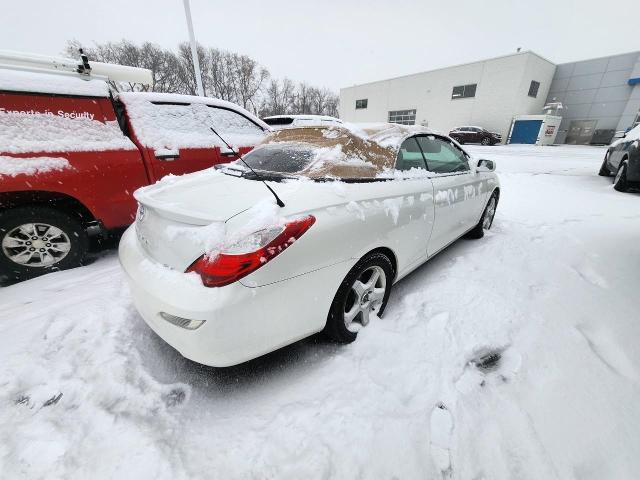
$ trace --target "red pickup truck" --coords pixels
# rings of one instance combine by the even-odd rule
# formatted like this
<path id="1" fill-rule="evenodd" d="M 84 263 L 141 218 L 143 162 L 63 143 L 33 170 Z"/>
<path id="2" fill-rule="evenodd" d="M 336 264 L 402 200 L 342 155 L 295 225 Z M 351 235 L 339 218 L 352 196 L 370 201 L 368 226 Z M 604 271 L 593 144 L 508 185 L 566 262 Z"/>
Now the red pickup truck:
<path id="1" fill-rule="evenodd" d="M 69 75 L 0 69 L 0 278 L 26 278 L 51 271 L 81 265 L 87 251 L 89 234 L 106 232 L 129 225 L 135 219 L 136 203 L 132 194 L 139 187 L 153 183 L 167 175 L 178 175 L 199 170 L 234 159 L 209 128 L 213 127 L 228 142 L 243 153 L 249 150 L 269 132 L 269 126 L 236 104 L 210 98 L 154 93 L 113 93 L 105 80 Z"/>

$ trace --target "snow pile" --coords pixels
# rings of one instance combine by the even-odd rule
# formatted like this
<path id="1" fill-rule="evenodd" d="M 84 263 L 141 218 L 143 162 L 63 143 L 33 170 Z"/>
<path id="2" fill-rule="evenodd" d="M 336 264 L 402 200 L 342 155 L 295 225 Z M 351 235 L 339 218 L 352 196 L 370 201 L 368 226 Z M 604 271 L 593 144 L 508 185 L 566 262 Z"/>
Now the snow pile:
<path id="1" fill-rule="evenodd" d="M 123 286 L 118 265 L 101 263 L 101 268 L 75 272 L 55 288 L 48 286 L 46 278 L 35 280 L 35 288 L 22 291 L 0 290 L 2 309 L 0 326 L 3 338 L 12 340 L 1 347 L 0 380 L 2 384 L 0 418 L 0 468 L 2 478 L 116 478 L 123 472 L 138 478 L 168 476 L 177 457 L 171 445 L 179 426 L 176 414 L 189 401 L 191 388 L 183 382 L 160 382 L 144 366 L 138 343 L 141 334 L 146 335 L 130 307 L 128 291 Z M 19 317 L 31 326 L 23 329 L 8 319 Z M 100 291 L 100 299 L 90 299 L 92 292 Z M 165 442 L 155 442 L 163 436 Z"/>
<path id="2" fill-rule="evenodd" d="M 235 147 L 253 146 L 263 139 L 268 126 L 239 107 L 228 102 L 207 98 L 168 94 L 123 93 L 118 96 L 124 103 L 138 139 L 144 146 L 155 149 L 204 148 L 224 147 L 224 143 L 211 131 L 211 126 L 229 143 Z"/>
<path id="3" fill-rule="evenodd" d="M 385 148 L 397 148 L 402 142 L 406 138 L 411 135 L 422 133 L 435 133 L 434 131 L 422 126 L 416 125 L 404 125 L 388 123 L 345 123 L 344 127 L 348 129 L 351 133 L 360 137 L 363 139 L 373 141 Z"/>
<path id="4" fill-rule="evenodd" d="M 70 95 L 101 97 L 107 97 L 111 94 L 108 85 L 105 81 L 93 78 L 91 79 L 85 79 L 76 74 L 59 74 L 38 73 L 6 69 L 0 69 L 0 90 L 23 92 L 29 92 Z"/>
<path id="5" fill-rule="evenodd" d="M 9 153 L 54 152 L 121 150 L 134 150 L 135 146 L 121 131 L 116 121 L 108 122 L 102 122 L 83 117 L 79 118 L 67 118 L 52 114 L 36 113 L 0 113 L 0 152 Z"/>
<path id="6" fill-rule="evenodd" d="M 67 159 L 59 157 L 43 157 L 21 158 L 4 156 L 0 156 L 0 176 L 4 175 L 14 177 L 21 174 L 32 175 L 53 171 L 59 171 L 71 167 Z"/>
<path id="7" fill-rule="evenodd" d="M 202 367 L 184 359 L 155 335 L 139 317 L 132 304 L 114 251 L 90 265 L 0 289 L 0 470 L 2 478 L 212 478 L 379 478 L 522 479 L 634 479 L 640 469 L 640 360 L 637 292 L 640 288 L 636 261 L 640 224 L 636 215 L 638 195 L 614 192 L 609 179 L 596 176 L 606 149 L 587 147 L 504 147 L 468 147 L 478 157 L 496 160 L 502 191 L 494 227 L 481 241 L 460 240 L 395 285 L 383 319 L 374 318 L 352 345 L 336 345 L 313 338 L 236 367 L 221 369 Z M 359 202 L 353 213 L 378 206 Z"/>

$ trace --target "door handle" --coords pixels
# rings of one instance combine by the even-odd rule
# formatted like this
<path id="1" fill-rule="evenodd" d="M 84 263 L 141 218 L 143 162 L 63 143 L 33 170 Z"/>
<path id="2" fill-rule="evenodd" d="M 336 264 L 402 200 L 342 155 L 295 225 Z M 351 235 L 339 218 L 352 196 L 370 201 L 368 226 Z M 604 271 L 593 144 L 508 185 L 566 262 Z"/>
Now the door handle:
<path id="1" fill-rule="evenodd" d="M 160 149 L 162 150 L 156 150 L 154 153 L 156 159 L 163 161 L 173 161 L 179 158 L 180 157 L 179 152 L 180 151 L 174 150 Z"/>

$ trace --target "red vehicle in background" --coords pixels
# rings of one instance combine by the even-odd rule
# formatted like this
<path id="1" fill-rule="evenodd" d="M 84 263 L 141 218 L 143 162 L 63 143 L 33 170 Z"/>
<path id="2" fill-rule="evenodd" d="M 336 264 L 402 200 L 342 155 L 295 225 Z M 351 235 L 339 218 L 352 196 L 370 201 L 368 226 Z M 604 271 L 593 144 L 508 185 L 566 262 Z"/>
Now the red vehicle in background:
<path id="1" fill-rule="evenodd" d="M 81 265 L 88 249 L 89 235 L 105 233 L 132 224 L 136 213 L 136 203 L 132 195 L 137 188 L 153 183 L 169 175 L 180 175 L 234 160 L 220 140 L 211 131 L 211 126 L 228 142 L 243 153 L 249 150 L 270 131 L 268 125 L 237 105 L 211 98 L 157 93 L 115 93 L 110 88 L 106 78 L 84 72 L 78 73 L 3 64 L 4 57 L 0 52 L 0 278 L 19 279 Z M 41 62 L 51 62 L 51 58 L 30 56 Z M 139 75 L 138 69 L 131 69 L 130 74 Z"/>

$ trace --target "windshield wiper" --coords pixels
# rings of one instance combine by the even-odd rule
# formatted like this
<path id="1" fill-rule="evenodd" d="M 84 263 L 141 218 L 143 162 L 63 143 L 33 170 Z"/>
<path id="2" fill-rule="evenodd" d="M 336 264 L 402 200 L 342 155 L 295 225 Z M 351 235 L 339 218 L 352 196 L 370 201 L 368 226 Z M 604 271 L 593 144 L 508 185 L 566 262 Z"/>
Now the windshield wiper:
<path id="1" fill-rule="evenodd" d="M 225 144 L 229 151 L 230 151 L 241 160 L 246 167 L 255 175 L 257 179 L 261 181 L 270 192 L 272 193 L 276 200 L 277 205 L 281 208 L 285 206 L 284 202 L 282 201 L 276 193 L 254 169 L 245 161 L 243 157 L 240 153 L 235 151 L 216 131 L 213 127 L 210 127 L 211 131 Z"/>

